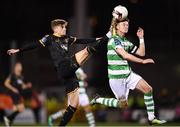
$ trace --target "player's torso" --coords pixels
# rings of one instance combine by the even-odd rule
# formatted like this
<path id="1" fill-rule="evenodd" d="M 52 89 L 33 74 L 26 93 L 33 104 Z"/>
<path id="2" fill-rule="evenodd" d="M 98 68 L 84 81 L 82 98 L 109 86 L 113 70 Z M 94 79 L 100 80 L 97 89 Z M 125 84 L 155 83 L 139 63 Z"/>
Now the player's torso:
<path id="1" fill-rule="evenodd" d="M 116 79 L 127 78 L 129 75 L 131 71 L 131 69 L 129 65 L 127 60 L 123 59 L 123 57 L 122 56 L 117 54 L 117 53 L 113 47 L 114 43 L 114 40 L 112 39 L 110 39 L 107 46 L 108 51 L 107 51 L 108 67 L 108 77 L 111 79 Z M 124 50 L 128 52 L 130 43 L 129 41 L 125 39 L 123 41 L 121 38 L 117 38 L 116 36 L 116 40 L 117 39 L 121 42 L 121 46 Z"/>
<path id="2" fill-rule="evenodd" d="M 18 89 L 18 90 L 22 90 L 23 81 L 23 77 L 21 76 L 17 76 L 13 74 L 11 76 L 10 83 L 11 81 L 11 85 L 14 85 L 12 86 Z"/>
<path id="3" fill-rule="evenodd" d="M 70 56 L 69 51 L 69 45 L 70 47 L 69 41 L 70 41 L 68 36 L 62 37 L 57 37 L 53 35 L 50 35 L 50 45 L 48 47 L 50 53 L 53 60 L 54 60 L 56 67 L 58 63 L 59 64 L 63 61 L 68 60 Z"/>

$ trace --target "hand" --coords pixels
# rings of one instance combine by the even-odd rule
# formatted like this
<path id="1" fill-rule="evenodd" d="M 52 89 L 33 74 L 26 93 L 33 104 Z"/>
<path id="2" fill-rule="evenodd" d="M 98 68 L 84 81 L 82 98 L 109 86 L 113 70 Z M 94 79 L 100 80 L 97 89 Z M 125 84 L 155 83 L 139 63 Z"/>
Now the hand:
<path id="1" fill-rule="evenodd" d="M 19 93 L 18 89 L 12 89 L 13 92 L 17 94 L 19 94 Z"/>
<path id="2" fill-rule="evenodd" d="M 140 39 L 144 38 L 144 30 L 140 27 L 139 27 L 136 34 L 137 34 L 138 38 Z"/>
<path id="3" fill-rule="evenodd" d="M 31 88 L 32 86 L 32 84 L 33 83 L 29 82 L 26 84 L 27 88 Z"/>
<path id="4" fill-rule="evenodd" d="M 102 37 L 98 37 L 97 36 L 96 41 L 102 39 Z"/>
<path id="5" fill-rule="evenodd" d="M 154 64 L 155 63 L 153 59 L 145 59 L 145 61 L 144 59 L 142 63 L 145 64 L 151 63 Z"/>
<path id="6" fill-rule="evenodd" d="M 27 83 L 22 85 L 22 89 L 27 89 L 32 87 L 32 83 L 30 82 Z"/>
<path id="7" fill-rule="evenodd" d="M 9 55 L 12 55 L 20 51 L 18 50 L 20 49 L 11 49 L 7 51 L 8 56 Z"/>

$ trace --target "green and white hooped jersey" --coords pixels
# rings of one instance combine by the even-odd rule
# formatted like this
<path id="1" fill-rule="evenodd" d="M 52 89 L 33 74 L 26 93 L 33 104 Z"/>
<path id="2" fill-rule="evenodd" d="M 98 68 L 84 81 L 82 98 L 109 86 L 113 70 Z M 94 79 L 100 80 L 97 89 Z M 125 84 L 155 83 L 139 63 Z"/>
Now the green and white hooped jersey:
<path id="1" fill-rule="evenodd" d="M 109 41 L 107 46 L 108 52 L 107 50 L 108 67 L 108 75 L 109 79 L 118 79 L 127 78 L 131 72 L 131 69 L 128 63 L 128 61 L 123 59 L 122 56 L 118 55 L 116 51 L 117 48 L 122 48 L 126 51 L 130 53 L 135 53 L 137 49 L 137 46 L 134 45 L 124 37 L 124 38 L 121 37 L 117 35 L 116 35 L 109 39 Z"/>
<path id="2" fill-rule="evenodd" d="M 86 90 L 84 84 L 84 82 L 83 81 L 79 81 L 79 93 L 82 94 L 86 94 Z"/>
<path id="3" fill-rule="evenodd" d="M 85 73 L 82 68 L 78 68 L 77 72 L 76 70 L 76 75 L 79 81 L 79 93 L 82 94 L 86 94 L 86 89 L 84 85 L 85 85 L 83 81 L 82 82 L 83 79 L 82 78 Z"/>

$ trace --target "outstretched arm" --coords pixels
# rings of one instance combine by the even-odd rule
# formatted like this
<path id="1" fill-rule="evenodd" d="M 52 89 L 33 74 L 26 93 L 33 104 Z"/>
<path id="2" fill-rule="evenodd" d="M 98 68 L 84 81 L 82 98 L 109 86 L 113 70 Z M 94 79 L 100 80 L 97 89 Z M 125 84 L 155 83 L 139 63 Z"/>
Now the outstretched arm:
<path id="1" fill-rule="evenodd" d="M 98 41 L 103 42 L 108 41 L 109 38 L 111 38 L 111 34 L 109 31 L 107 34 L 100 38 L 74 38 L 72 44 L 76 43 L 77 44 L 85 44 L 92 43 Z"/>
<path id="2" fill-rule="evenodd" d="M 19 52 L 29 51 L 30 50 L 42 47 L 44 47 L 50 44 L 49 42 L 51 41 L 49 41 L 50 37 L 49 35 L 45 35 L 44 37 L 37 42 L 24 45 L 22 48 L 16 49 L 11 49 L 6 52 L 10 55 L 11 55 L 15 54 Z"/>
<path id="3" fill-rule="evenodd" d="M 75 42 L 77 44 L 85 44 L 92 43 L 96 41 L 96 38 L 77 38 Z"/>
<path id="4" fill-rule="evenodd" d="M 34 49 L 41 47 L 43 47 L 39 44 L 41 43 L 36 43 L 38 42 L 34 43 L 27 44 L 18 49 L 10 49 L 6 52 L 10 55 L 12 55 L 17 53 L 20 52 L 28 51 Z"/>

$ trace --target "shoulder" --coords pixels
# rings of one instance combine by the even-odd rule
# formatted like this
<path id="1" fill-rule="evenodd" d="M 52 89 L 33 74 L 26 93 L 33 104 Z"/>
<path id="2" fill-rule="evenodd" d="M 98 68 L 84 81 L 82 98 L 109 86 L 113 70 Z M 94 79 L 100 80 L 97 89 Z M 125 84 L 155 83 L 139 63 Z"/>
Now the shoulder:
<path id="1" fill-rule="evenodd" d="M 116 45 L 121 45 L 121 41 L 120 37 L 119 37 L 116 35 L 112 36 L 112 37 L 110 41 Z"/>
<path id="2" fill-rule="evenodd" d="M 44 36 L 43 36 L 41 40 L 44 41 L 45 41 L 51 37 L 53 36 L 48 34 Z"/>
<path id="3" fill-rule="evenodd" d="M 53 35 L 51 35 L 48 34 L 44 36 L 38 41 L 44 46 L 51 40 L 52 36 Z"/>
<path id="4" fill-rule="evenodd" d="M 10 75 L 9 73 L 8 79 L 12 80 L 16 78 L 15 74 L 11 73 Z"/>

